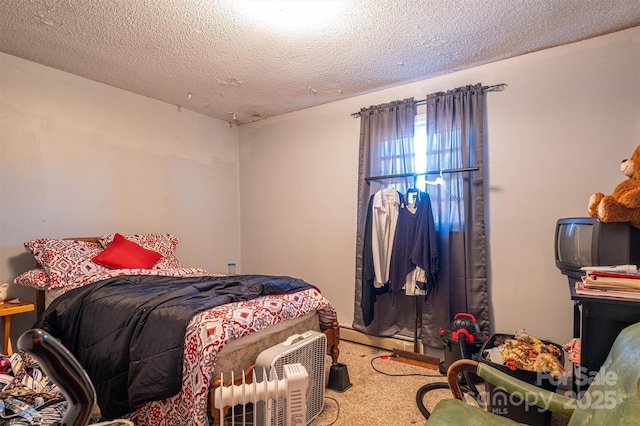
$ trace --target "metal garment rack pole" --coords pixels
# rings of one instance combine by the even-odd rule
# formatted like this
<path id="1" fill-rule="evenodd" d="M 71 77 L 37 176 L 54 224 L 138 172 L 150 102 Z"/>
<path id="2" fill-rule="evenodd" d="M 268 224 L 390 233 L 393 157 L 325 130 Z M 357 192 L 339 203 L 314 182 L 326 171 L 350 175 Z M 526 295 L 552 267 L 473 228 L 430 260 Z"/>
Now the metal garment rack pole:
<path id="1" fill-rule="evenodd" d="M 473 167 L 469 167 L 446 169 L 435 171 L 430 171 L 419 173 L 409 173 L 385 175 L 365 177 L 365 181 L 368 183 L 371 181 L 399 178 L 414 177 L 414 185 L 416 176 L 450 173 L 469 172 L 479 170 L 478 165 Z M 419 296 L 414 296 L 415 298 L 414 302 L 415 308 L 414 335 L 414 353 L 420 353 L 419 348 L 418 331 L 421 326 L 422 306 L 418 301 Z"/>
<path id="2" fill-rule="evenodd" d="M 473 167 L 468 167 L 436 170 L 418 173 L 413 173 L 393 174 L 367 177 L 363 178 L 368 182 L 378 180 L 392 179 L 397 178 L 414 177 L 425 175 L 429 175 L 451 173 L 468 172 L 480 170 L 478 166 Z"/>

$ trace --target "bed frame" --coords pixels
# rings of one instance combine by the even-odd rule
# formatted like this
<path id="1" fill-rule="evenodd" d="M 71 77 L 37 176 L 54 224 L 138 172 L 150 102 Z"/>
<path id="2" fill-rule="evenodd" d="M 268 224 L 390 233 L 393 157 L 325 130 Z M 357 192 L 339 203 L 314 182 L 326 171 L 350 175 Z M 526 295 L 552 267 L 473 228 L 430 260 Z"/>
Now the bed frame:
<path id="1" fill-rule="evenodd" d="M 331 356 L 332 362 L 331 368 L 338 368 L 339 348 L 339 343 L 340 339 L 339 332 L 339 325 L 337 321 L 333 321 L 329 326 L 324 326 L 320 323 L 320 330 L 327 336 L 327 354 Z M 209 391 L 209 397 L 210 405 L 209 409 L 211 417 L 214 419 L 213 425 L 221 425 L 225 423 L 219 417 L 219 410 L 214 409 L 214 394 L 213 390 L 221 384 L 219 379 L 213 379 Z M 41 316 L 45 309 L 45 290 L 36 290 L 36 310 L 38 318 Z M 74 237 L 63 239 L 71 240 L 98 243 L 99 237 Z M 252 368 L 247 370 L 246 375 L 250 375 Z M 236 379 L 236 384 L 241 382 L 241 377 Z M 248 376 L 245 380 L 250 380 Z"/>

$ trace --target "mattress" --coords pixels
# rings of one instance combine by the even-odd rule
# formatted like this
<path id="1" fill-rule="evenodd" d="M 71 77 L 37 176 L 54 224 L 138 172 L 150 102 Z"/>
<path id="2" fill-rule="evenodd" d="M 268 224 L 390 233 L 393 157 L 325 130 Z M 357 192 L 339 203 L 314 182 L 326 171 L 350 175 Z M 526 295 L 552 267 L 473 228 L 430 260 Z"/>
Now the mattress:
<path id="1" fill-rule="evenodd" d="M 317 312 L 312 312 L 301 317 L 284 321 L 257 332 L 229 342 L 219 353 L 217 363 L 213 373 L 213 378 L 218 378 L 222 372 L 228 378 L 233 370 L 234 375 L 239 374 L 255 363 L 257 356 L 264 350 L 282 342 L 292 335 L 296 334 L 300 334 L 310 330 L 320 331 L 319 322 L 319 316 Z"/>

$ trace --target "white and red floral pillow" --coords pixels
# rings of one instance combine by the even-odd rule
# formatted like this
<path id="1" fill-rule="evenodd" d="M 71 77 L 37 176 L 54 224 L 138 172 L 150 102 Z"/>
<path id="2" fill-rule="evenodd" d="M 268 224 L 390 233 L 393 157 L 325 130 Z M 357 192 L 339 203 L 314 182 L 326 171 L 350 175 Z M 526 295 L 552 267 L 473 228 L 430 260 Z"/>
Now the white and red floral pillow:
<path id="1" fill-rule="evenodd" d="M 49 280 L 48 289 L 53 289 L 65 287 L 77 279 L 85 275 L 92 274 L 108 269 L 93 262 L 92 258 L 104 250 L 99 243 L 70 240 L 50 239 L 43 243 L 41 242 L 34 244 L 24 243 L 30 249 L 33 247 L 32 251 L 36 259 L 48 276 Z"/>
<path id="2" fill-rule="evenodd" d="M 14 279 L 14 283 L 22 286 L 29 287 L 37 289 L 48 289 L 49 285 L 49 278 L 47 272 L 42 268 L 37 268 L 26 271 Z"/>
<path id="3" fill-rule="evenodd" d="M 134 242 L 146 249 L 160 253 L 162 257 L 153 267 L 153 269 L 178 269 L 183 267 L 175 255 L 175 249 L 179 241 L 178 238 L 170 234 L 151 233 L 149 234 L 121 234 L 128 240 Z M 115 233 L 111 233 L 100 238 L 99 241 L 103 248 L 107 248 L 113 240 Z"/>
<path id="4" fill-rule="evenodd" d="M 48 238 L 41 238 L 30 241 L 24 243 L 25 248 L 33 254 L 36 259 L 42 256 L 43 250 L 44 252 L 44 247 L 46 243 L 54 239 Z"/>

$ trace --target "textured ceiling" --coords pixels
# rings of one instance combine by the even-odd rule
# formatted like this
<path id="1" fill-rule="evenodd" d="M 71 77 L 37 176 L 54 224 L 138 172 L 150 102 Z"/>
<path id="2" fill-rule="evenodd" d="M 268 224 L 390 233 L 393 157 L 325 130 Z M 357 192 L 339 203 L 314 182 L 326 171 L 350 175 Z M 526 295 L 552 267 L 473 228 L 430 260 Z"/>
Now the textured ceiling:
<path id="1" fill-rule="evenodd" d="M 238 0 L 1 0 L 0 5 L 0 51 L 22 58 L 234 123 L 241 124 L 467 68 L 640 25 L 640 0 L 355 0 L 340 2 L 325 0 L 323 8 L 333 14 L 323 27 L 305 24 L 296 30 L 278 30 L 250 17 Z M 308 12 L 304 19 L 319 16 L 307 2 Z"/>

